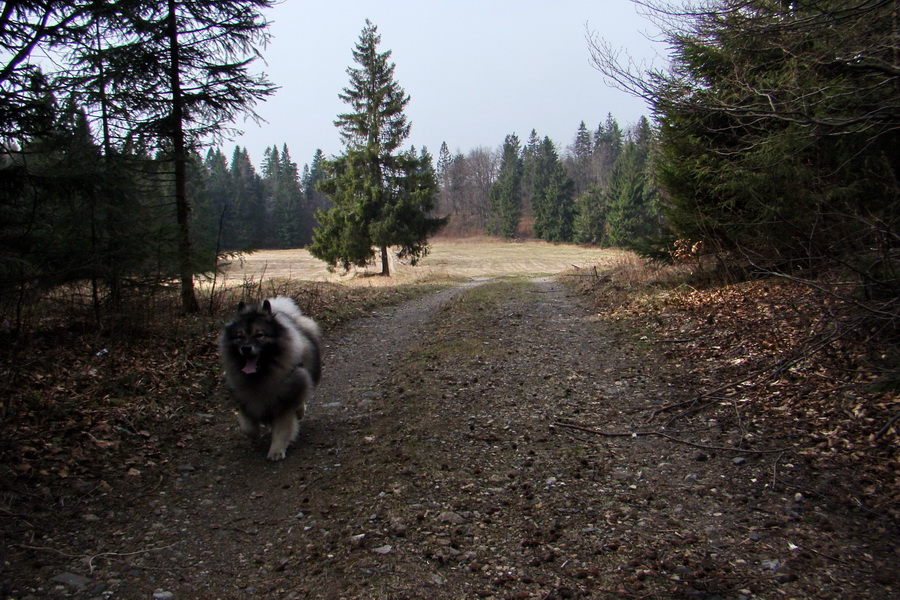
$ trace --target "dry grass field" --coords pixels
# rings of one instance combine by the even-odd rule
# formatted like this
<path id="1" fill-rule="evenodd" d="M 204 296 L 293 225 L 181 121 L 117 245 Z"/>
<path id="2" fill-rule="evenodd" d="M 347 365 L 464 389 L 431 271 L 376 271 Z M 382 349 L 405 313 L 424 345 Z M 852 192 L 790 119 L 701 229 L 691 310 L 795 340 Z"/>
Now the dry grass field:
<path id="1" fill-rule="evenodd" d="M 574 267 L 583 268 L 612 265 L 623 256 L 622 251 L 582 247 L 573 245 L 555 245 L 540 241 L 511 242 L 484 238 L 455 240 L 438 239 L 432 243 L 429 255 L 414 267 L 392 258 L 392 283 L 451 277 L 471 279 L 510 276 L 536 276 L 556 274 Z M 380 265 L 371 265 L 365 269 L 354 269 L 345 274 L 340 269 L 333 273 L 328 272 L 325 263 L 311 256 L 305 249 L 292 250 L 271 250 L 255 252 L 230 265 L 225 274 L 226 283 L 231 284 L 272 279 L 288 279 L 314 281 L 329 281 L 377 284 L 386 280 L 371 276 L 380 272 Z"/>

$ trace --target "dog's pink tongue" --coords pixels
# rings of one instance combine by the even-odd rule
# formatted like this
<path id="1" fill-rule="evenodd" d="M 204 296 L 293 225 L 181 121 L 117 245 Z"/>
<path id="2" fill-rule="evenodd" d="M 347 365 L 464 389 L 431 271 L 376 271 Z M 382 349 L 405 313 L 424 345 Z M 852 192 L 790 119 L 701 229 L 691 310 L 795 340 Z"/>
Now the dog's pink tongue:
<path id="1" fill-rule="evenodd" d="M 248 357 L 245 365 L 242 371 L 245 374 L 253 374 L 257 372 L 257 357 Z"/>

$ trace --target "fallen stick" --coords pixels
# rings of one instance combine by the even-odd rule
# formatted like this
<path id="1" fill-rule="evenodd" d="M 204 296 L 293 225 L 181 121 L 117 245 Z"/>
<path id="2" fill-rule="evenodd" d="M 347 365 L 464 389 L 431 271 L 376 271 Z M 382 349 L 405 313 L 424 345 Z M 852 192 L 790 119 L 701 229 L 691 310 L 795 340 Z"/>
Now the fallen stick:
<path id="1" fill-rule="evenodd" d="M 580 425 L 561 422 L 556 421 L 553 425 L 604 437 L 627 437 L 634 438 L 644 436 L 654 436 L 663 438 L 673 442 L 701 449 L 734 452 L 750 454 L 772 454 L 788 452 L 791 448 L 784 448 L 768 450 L 756 450 L 731 447 L 715 446 L 696 443 L 681 439 L 659 431 L 612 432 L 607 432 L 586 427 Z"/>

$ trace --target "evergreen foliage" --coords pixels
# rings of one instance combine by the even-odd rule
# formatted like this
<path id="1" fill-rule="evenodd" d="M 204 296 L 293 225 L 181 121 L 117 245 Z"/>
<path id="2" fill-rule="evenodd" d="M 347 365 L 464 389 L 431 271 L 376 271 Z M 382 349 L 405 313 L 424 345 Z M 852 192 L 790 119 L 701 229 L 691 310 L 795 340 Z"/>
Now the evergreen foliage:
<path id="1" fill-rule="evenodd" d="M 325 176 L 324 168 L 325 158 L 321 149 L 317 149 L 314 155 L 310 165 L 304 165 L 303 173 L 301 177 L 301 187 L 303 196 L 302 217 L 300 228 L 300 246 L 305 247 L 311 243 L 314 231 L 318 226 L 317 214 L 327 212 L 332 206 L 332 202 L 328 197 L 318 190 L 318 184 Z"/>
<path id="2" fill-rule="evenodd" d="M 195 245 L 210 256 L 224 252 L 235 252 L 275 248 L 285 249 L 302 247 L 309 242 L 313 223 L 311 199 L 315 201 L 322 196 L 314 190 L 317 177 L 321 177 L 321 150 L 314 155 L 312 175 L 308 165 L 304 166 L 302 181 L 297 164 L 291 158 L 287 144 L 283 144 L 280 150 L 275 146 L 266 148 L 261 167 L 262 174 L 258 174 L 246 149 L 235 146 L 230 163 L 220 149 L 211 149 L 199 170 L 194 174 L 196 191 L 194 197 L 193 225 Z"/>
<path id="3" fill-rule="evenodd" d="M 352 54 L 358 66 L 349 68 L 350 84 L 339 96 L 352 110 L 340 115 L 336 121 L 345 147 L 345 153 L 325 164 L 325 177 L 317 187 L 335 203 L 332 209 L 316 214 L 321 227 L 314 234 L 310 252 L 333 268 L 340 264 L 345 270 L 353 266 L 365 266 L 380 251 L 383 276 L 390 274 L 388 251 L 389 246 L 400 246 L 400 256 L 407 256 L 414 262 L 428 253 L 427 239 L 441 228 L 446 220 L 429 216 L 436 204 L 437 180 L 429 155 L 398 150 L 409 134 L 410 127 L 404 111 L 410 98 L 394 79 L 395 64 L 389 62 L 391 51 L 378 52 L 380 37 L 375 26 L 368 19 Z"/>
<path id="4" fill-rule="evenodd" d="M 605 187 L 610 176 L 614 165 L 622 150 L 623 136 L 621 128 L 617 120 L 609 113 L 604 123 L 598 125 L 593 141 L 592 166 L 592 180 L 598 185 Z"/>
<path id="5" fill-rule="evenodd" d="M 532 204 L 534 219 L 534 233 L 536 237 L 553 242 L 571 242 L 573 235 L 574 213 L 574 184 L 560 161 L 554 145 L 549 137 L 545 137 L 538 148 L 533 175 L 533 195 Z"/>
<path id="6" fill-rule="evenodd" d="M 628 143 L 614 166 L 606 194 L 608 203 L 605 244 L 616 246 L 633 248 L 640 244 L 641 240 L 657 233 L 657 225 L 655 218 L 657 211 L 655 204 L 656 194 L 647 164 L 647 149 L 635 143 Z"/>
<path id="7" fill-rule="evenodd" d="M 606 225 L 608 208 L 607 199 L 601 186 L 597 185 L 582 193 L 576 200 L 576 214 L 573 226 L 573 240 L 579 244 L 600 245 L 606 241 Z"/>
<path id="8" fill-rule="evenodd" d="M 125 0 L 121 2 L 7 2 L 0 18 L 0 46 L 3 63 L 0 67 L 0 98 L 6 101 L 0 111 L 0 136 L 6 169 L 0 172 L 0 186 L 43 178 L 18 151 L 39 141 L 50 154 L 70 151 L 64 138 L 55 137 L 61 130 L 52 105 L 57 95 L 64 98 L 60 119 L 83 114 L 81 131 L 98 142 L 99 160 L 83 162 L 83 174 L 93 174 L 99 185 L 101 172 L 128 169 L 155 151 L 153 167 L 121 180 L 153 180 L 137 188 L 141 193 L 166 194 L 172 201 L 168 208 L 178 226 L 176 242 L 184 310 L 197 310 L 193 281 L 196 270 L 190 227 L 189 174 L 196 167 L 191 149 L 201 140 L 221 133 L 238 114 L 251 114 L 254 103 L 275 91 L 264 75 L 253 75 L 249 69 L 259 46 L 267 41 L 267 23 L 258 11 L 272 5 L 271 0 L 186 1 L 182 0 Z M 128 232 L 131 220 L 147 216 L 133 207 L 139 200 L 128 200 L 133 194 L 112 194 L 101 201 L 126 205 L 102 213 L 116 220 L 115 229 Z M 105 281 L 113 298 L 117 297 L 122 274 L 133 266 L 126 262 Z M 30 56 L 36 49 L 54 59 L 43 63 L 58 69 L 44 74 Z M 142 236 L 148 253 L 157 255 L 162 239 Z M 70 172 L 75 176 L 79 167 L 72 162 Z M 170 163 L 168 170 L 158 166 L 163 160 Z M 97 223 L 92 221 L 92 236 L 96 237 Z"/>
<path id="9" fill-rule="evenodd" d="M 488 233 L 508 238 L 516 237 L 522 213 L 522 193 L 523 163 L 520 154 L 520 147 L 519 138 L 514 134 L 506 136 L 502 150 L 500 166 L 496 181 L 491 186 L 489 196 L 487 229 Z"/>
<path id="10" fill-rule="evenodd" d="M 302 236 L 302 225 L 308 218 L 304 211 L 305 197 L 300 186 L 300 174 L 297 164 L 291 160 L 288 146 L 284 144 L 280 153 L 275 145 L 268 150 L 263 169 L 263 181 L 269 201 L 271 217 L 271 238 L 268 243 L 271 247 L 284 249 L 300 247 L 303 243 Z"/>
<path id="11" fill-rule="evenodd" d="M 659 218 L 660 211 L 658 194 L 651 168 L 650 157 L 652 134 L 647 119 L 642 117 L 629 140 L 625 144 L 614 165 L 606 192 L 608 207 L 606 218 L 606 229 L 605 244 L 629 248 L 642 248 L 646 244 L 645 240 L 659 233 Z"/>
<path id="12" fill-rule="evenodd" d="M 536 130 L 532 129 L 525 145 L 522 150 L 522 215 L 518 229 L 522 233 L 529 236 L 534 234 L 534 206 L 541 139 L 538 135 Z"/>
<path id="13" fill-rule="evenodd" d="M 555 242 L 575 242 L 589 244 L 609 244 L 610 186 L 615 184 L 616 213 L 613 217 L 616 243 L 632 247 L 645 245 L 638 239 L 650 232 L 657 235 L 662 220 L 656 180 L 650 158 L 655 141 L 648 119 L 643 118 L 626 133 L 610 113 L 593 135 L 583 121 L 579 124 L 568 153 L 561 158 L 552 140 L 531 130 L 527 143 L 521 148 L 517 136 L 508 136 L 494 159 L 483 149 L 453 156 L 445 148 L 440 161 L 441 210 L 452 216 L 450 231 L 454 233 L 485 233 L 507 237 L 519 235 L 533 236 Z M 619 166 L 616 183 L 612 179 L 616 162 L 630 146 L 636 144 L 641 150 Z M 640 192 L 627 194 L 622 184 L 627 173 L 641 181 Z"/>
<path id="14" fill-rule="evenodd" d="M 114 136 L 121 141 L 138 135 L 162 151 L 158 158 L 171 160 L 173 171 L 172 192 L 179 232 L 183 308 L 195 312 L 197 304 L 193 289 L 194 270 L 190 234 L 190 206 L 186 190 L 189 149 L 201 139 L 218 134 L 241 113 L 251 113 L 255 102 L 271 94 L 275 88 L 264 76 L 250 74 L 249 65 L 255 57 L 255 46 L 267 42 L 266 23 L 259 10 L 272 5 L 272 0 L 230 0 L 211 2 L 185 2 L 181 0 L 168 0 L 159 2 L 129 1 L 95 8 L 90 23 L 75 40 L 67 57 L 71 68 L 59 78 L 81 106 L 94 108 L 101 123 L 106 147 L 111 148 Z"/>
<path id="15" fill-rule="evenodd" d="M 207 153 L 200 168 L 194 173 L 196 180 L 194 184 L 195 193 L 191 227 L 194 248 L 204 256 L 214 257 L 227 249 L 233 249 L 231 241 L 237 238 L 237 232 L 233 230 L 237 225 L 231 205 L 230 195 L 232 188 L 227 158 L 219 148 L 211 148 Z"/>
<path id="16" fill-rule="evenodd" d="M 236 229 L 237 238 L 235 242 L 238 248 L 251 249 L 268 246 L 266 237 L 271 229 L 271 221 L 266 200 L 265 188 L 262 179 L 257 173 L 246 149 L 238 146 L 233 150 L 229 173 L 231 203 L 234 209 L 236 222 L 240 225 Z"/>
<path id="17" fill-rule="evenodd" d="M 574 193 L 578 196 L 589 187 L 593 178 L 593 171 L 594 148 L 593 137 L 583 120 L 579 125 L 571 150 L 570 163 L 570 173 L 573 181 Z"/>
<path id="18" fill-rule="evenodd" d="M 27 298 L 57 285 L 88 281 L 97 317 L 103 302 L 114 309 L 120 305 L 127 290 L 140 290 L 176 276 L 178 272 L 174 222 L 165 207 L 158 204 L 156 191 L 165 188 L 169 179 L 158 171 L 156 164 L 146 156 L 118 154 L 113 157 L 105 156 L 95 142 L 87 120 L 82 112 L 62 108 L 54 125 L 45 129 L 43 135 L 33 137 L 19 150 L 5 152 L 0 158 L 0 189 L 4 198 L 0 205 L 0 256 L 0 310 L 21 320 Z"/>
<path id="19" fill-rule="evenodd" d="M 667 193 L 667 240 L 704 241 L 708 249 L 778 271 L 833 263 L 852 268 L 866 284 L 896 294 L 896 277 L 883 275 L 895 268 L 896 233 L 900 216 L 900 187 L 896 178 L 900 165 L 896 75 L 896 4 L 889 2 L 814 0 L 799 3 L 756 0 L 721 0 L 695 10 L 681 13 L 671 4 L 660 2 L 649 6 L 661 19 L 674 52 L 671 70 L 640 75 L 616 68 L 608 53 L 596 52 L 597 65 L 628 89 L 653 100 L 660 125 L 659 179 Z"/>
<path id="20" fill-rule="evenodd" d="M 439 152 L 439 156 L 436 171 L 439 182 L 444 186 L 450 174 L 453 158 L 448 147 L 446 142 L 442 142 Z"/>

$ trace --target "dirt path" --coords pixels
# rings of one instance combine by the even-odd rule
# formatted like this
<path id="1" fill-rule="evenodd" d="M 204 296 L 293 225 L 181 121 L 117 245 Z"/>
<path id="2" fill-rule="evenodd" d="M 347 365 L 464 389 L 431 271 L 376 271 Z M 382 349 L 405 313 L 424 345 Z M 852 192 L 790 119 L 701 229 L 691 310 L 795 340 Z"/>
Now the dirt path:
<path id="1" fill-rule="evenodd" d="M 753 450 L 771 450 L 788 441 L 766 439 L 765 432 L 706 413 L 666 431 L 689 444 L 658 436 L 604 437 L 565 424 L 614 432 L 645 431 L 652 410 L 686 395 L 678 371 L 626 332 L 613 330 L 555 280 L 519 280 L 472 283 L 387 309 L 328 333 L 325 377 L 302 428 L 301 439 L 282 464 L 266 463 L 264 442 L 253 448 L 241 437 L 224 399 L 188 438 L 160 486 L 85 523 L 100 548 L 116 548 L 72 560 L 66 573 L 83 579 L 64 582 L 55 563 L 42 572 L 58 580 L 32 594 L 97 598 L 417 598 L 800 598 L 894 598 L 898 563 L 890 526 L 875 516 L 855 513 L 828 500 L 826 482 L 805 480 L 801 462 L 789 454 L 726 452 L 744 437 Z"/>

